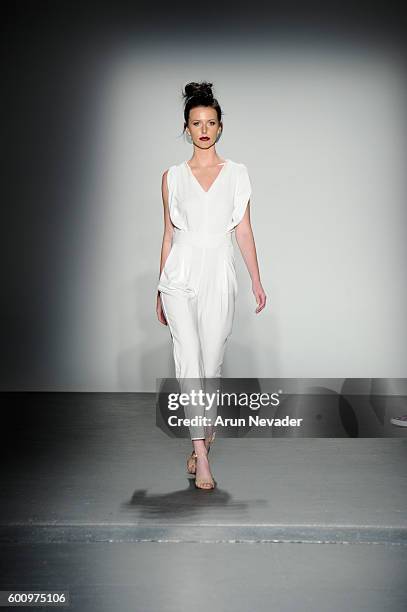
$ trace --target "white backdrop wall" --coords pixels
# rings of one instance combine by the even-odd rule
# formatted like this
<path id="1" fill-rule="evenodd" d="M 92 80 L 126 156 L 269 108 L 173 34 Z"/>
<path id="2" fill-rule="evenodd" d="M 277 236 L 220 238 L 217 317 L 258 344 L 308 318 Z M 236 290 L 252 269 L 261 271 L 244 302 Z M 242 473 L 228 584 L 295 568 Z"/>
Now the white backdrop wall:
<path id="1" fill-rule="evenodd" d="M 130 46 L 109 60 L 97 89 L 93 130 L 89 133 L 91 158 L 84 174 L 75 245 L 66 268 L 70 299 L 60 326 L 59 345 L 67 348 L 60 357 L 61 379 L 55 387 L 74 391 L 154 391 L 157 377 L 174 376 L 170 331 L 156 320 L 155 306 L 163 223 L 161 176 L 169 166 L 191 158 L 192 148 L 181 135 L 183 126 L 181 88 L 189 81 L 210 80 L 224 112 L 224 133 L 217 147 L 218 155 L 247 164 L 253 188 L 251 215 L 263 285 L 268 297 L 267 308 L 257 316 L 249 277 L 236 243 L 239 290 L 234 329 L 226 351 L 223 375 L 230 377 L 405 377 L 407 360 L 406 324 L 407 300 L 405 279 L 406 245 L 406 82 L 401 59 L 379 48 L 325 46 L 318 48 L 272 44 L 244 49 L 238 42 L 202 53 L 183 46 L 164 48 Z"/>

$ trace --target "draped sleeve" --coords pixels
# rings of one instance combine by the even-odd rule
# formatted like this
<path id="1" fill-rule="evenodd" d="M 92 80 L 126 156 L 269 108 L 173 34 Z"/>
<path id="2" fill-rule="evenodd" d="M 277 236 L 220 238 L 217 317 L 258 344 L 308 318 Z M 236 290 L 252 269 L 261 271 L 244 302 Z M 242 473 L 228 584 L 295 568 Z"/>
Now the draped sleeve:
<path id="1" fill-rule="evenodd" d="M 238 225 L 242 219 L 245 213 L 248 202 L 252 194 L 251 184 L 247 168 L 242 162 L 237 165 L 237 171 L 233 210 L 231 227 L 228 229 L 232 229 Z"/>
<path id="2" fill-rule="evenodd" d="M 185 218 L 182 196 L 182 186 L 179 185 L 179 166 L 173 165 L 168 168 L 167 175 L 168 199 L 168 205 L 170 218 L 174 226 L 180 229 L 187 229 Z"/>

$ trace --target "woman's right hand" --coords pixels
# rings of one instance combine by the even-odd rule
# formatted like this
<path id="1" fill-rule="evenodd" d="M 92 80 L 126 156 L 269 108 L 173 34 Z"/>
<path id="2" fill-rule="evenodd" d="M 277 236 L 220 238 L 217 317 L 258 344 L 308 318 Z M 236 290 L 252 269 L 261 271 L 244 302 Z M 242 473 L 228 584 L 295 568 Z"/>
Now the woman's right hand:
<path id="1" fill-rule="evenodd" d="M 157 297 L 157 302 L 156 309 L 157 317 L 160 323 L 164 325 L 168 325 L 168 324 L 166 320 L 162 306 L 162 303 L 160 297 L 160 292 L 158 292 Z"/>

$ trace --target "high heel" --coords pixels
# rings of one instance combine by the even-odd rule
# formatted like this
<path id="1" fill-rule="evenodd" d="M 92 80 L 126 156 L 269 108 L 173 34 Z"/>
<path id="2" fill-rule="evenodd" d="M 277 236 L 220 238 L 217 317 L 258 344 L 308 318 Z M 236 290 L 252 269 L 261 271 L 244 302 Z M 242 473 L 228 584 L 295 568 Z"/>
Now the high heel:
<path id="1" fill-rule="evenodd" d="M 197 456 L 195 452 L 196 451 L 192 451 L 191 455 L 188 456 L 187 461 L 187 472 L 191 474 L 195 474 L 196 472 L 196 464 Z M 209 437 L 207 440 L 205 438 L 205 447 L 207 448 L 207 452 L 209 455 L 210 448 L 215 438 L 216 432 L 215 430 Z"/>
<path id="2" fill-rule="evenodd" d="M 197 478 L 196 476 L 195 481 L 195 487 L 201 489 L 206 490 L 210 490 L 214 489 L 217 483 L 216 482 L 211 476 L 210 479 L 204 478 Z M 207 457 L 207 454 L 201 454 L 197 455 L 195 452 L 196 458 L 201 457 Z"/>
<path id="3" fill-rule="evenodd" d="M 197 456 L 194 450 L 191 454 L 187 459 L 187 472 L 191 474 L 195 474 L 196 472 L 196 464 Z"/>

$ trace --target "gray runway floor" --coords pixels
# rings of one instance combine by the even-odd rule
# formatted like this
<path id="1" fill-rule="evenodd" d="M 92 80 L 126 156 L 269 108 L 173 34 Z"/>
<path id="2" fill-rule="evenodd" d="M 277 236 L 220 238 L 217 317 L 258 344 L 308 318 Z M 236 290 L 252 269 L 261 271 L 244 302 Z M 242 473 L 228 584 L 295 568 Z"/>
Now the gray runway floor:
<path id="1" fill-rule="evenodd" d="M 405 610 L 407 606 L 407 536 L 406 438 L 402 430 L 393 438 L 216 439 L 209 457 L 218 488 L 210 492 L 196 490 L 184 464 L 192 444 L 188 440 L 168 438 L 155 424 L 155 394 L 6 394 L 9 418 L 2 453 L 3 474 L 1 492 L 1 588 L 64 588 L 70 591 L 73 610 L 153 611 L 212 610 L 342 610 Z"/>

